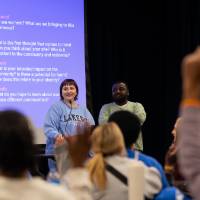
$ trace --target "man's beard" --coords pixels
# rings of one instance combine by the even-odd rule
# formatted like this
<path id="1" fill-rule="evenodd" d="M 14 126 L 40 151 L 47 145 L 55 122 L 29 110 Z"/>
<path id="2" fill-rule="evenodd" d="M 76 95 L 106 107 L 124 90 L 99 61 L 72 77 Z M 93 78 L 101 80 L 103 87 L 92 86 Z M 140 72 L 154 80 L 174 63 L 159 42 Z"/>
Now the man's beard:
<path id="1" fill-rule="evenodd" d="M 113 97 L 113 101 L 117 104 L 123 104 L 127 102 L 127 96 L 121 96 L 119 97 Z"/>

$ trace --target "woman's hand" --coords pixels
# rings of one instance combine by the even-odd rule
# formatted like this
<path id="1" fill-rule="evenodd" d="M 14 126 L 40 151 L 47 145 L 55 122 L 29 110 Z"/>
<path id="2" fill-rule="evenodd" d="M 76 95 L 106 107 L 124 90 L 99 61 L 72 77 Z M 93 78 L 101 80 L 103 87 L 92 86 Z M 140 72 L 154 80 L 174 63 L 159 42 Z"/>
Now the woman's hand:
<path id="1" fill-rule="evenodd" d="M 55 144 L 56 146 L 61 145 L 65 142 L 65 139 L 63 135 L 62 134 L 58 134 L 55 139 Z"/>

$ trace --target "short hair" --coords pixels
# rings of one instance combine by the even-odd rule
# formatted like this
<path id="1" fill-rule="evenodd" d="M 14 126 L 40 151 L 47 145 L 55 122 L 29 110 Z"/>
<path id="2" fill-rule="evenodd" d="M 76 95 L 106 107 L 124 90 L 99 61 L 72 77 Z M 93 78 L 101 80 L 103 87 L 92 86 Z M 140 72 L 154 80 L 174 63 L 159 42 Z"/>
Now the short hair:
<path id="1" fill-rule="evenodd" d="M 133 143 L 135 143 L 139 135 L 141 128 L 140 122 L 138 117 L 135 114 L 125 110 L 120 110 L 122 111 L 117 111 L 110 115 L 109 119 L 107 120 L 110 122 L 115 122 L 120 128 L 124 137 L 125 144 L 128 149 Z"/>
<path id="2" fill-rule="evenodd" d="M 114 85 L 122 83 L 125 84 L 126 87 L 129 92 L 129 88 L 127 82 L 126 82 L 122 80 L 119 80 L 115 81 L 112 85 L 112 90 Z"/>
<path id="3" fill-rule="evenodd" d="M 22 173 L 29 169 L 33 169 L 35 165 L 34 158 L 34 149 L 33 134 L 33 130 L 30 123 L 26 117 L 18 111 L 10 110 L 0 111 L 0 171 L 4 174 L 11 177 L 21 177 Z"/>
<path id="4" fill-rule="evenodd" d="M 66 85 L 74 85 L 76 89 L 77 94 L 74 99 L 75 100 L 79 99 L 78 98 L 79 89 L 77 84 L 75 80 L 71 79 L 65 79 L 65 81 L 64 79 L 60 85 L 60 99 L 63 100 L 64 99 L 62 95 L 62 88 Z"/>

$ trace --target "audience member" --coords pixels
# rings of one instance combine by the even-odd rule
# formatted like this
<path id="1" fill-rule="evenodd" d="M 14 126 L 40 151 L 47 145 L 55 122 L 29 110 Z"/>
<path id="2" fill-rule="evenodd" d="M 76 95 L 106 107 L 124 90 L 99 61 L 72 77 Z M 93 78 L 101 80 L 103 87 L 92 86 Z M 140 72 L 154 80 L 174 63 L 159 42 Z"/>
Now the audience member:
<path id="1" fill-rule="evenodd" d="M 91 179 L 95 186 L 94 199 L 103 199 L 101 200 L 109 199 L 113 199 L 117 200 L 128 199 L 128 189 L 126 185 L 122 183 L 119 179 L 108 171 L 107 167 L 108 165 L 112 166 L 116 170 L 124 176 L 127 177 L 128 169 L 136 164 L 138 164 L 144 168 L 144 176 L 145 180 L 144 191 L 146 197 L 153 199 L 154 195 L 160 192 L 162 185 L 160 180 L 160 176 L 159 171 L 152 167 L 146 167 L 142 162 L 135 159 L 130 159 L 126 157 L 126 153 L 125 148 L 123 136 L 120 129 L 114 122 L 110 122 L 99 126 L 95 128 L 91 137 L 92 145 L 92 149 L 95 155 L 89 160 L 87 164 L 89 171 Z"/>
<path id="2" fill-rule="evenodd" d="M 65 136 L 65 142 L 57 140 L 55 144 L 55 155 L 57 168 L 61 178 L 65 175 L 66 171 L 72 167 L 72 164 L 71 157 L 68 152 L 68 148 L 70 148 L 70 147 L 67 140 L 68 136 Z M 85 123 L 77 126 L 77 130 L 76 132 L 82 135 L 82 132 L 85 132 L 90 135 L 92 134 L 92 130 L 94 129 L 94 126 L 89 125 L 88 123 Z M 77 151 L 77 155 L 78 154 L 83 151 Z M 87 156 L 88 159 L 90 153 L 90 151 Z M 78 136 L 74 135 L 73 138 Z M 79 148 L 75 149 L 78 150 Z"/>
<path id="3" fill-rule="evenodd" d="M 151 157 L 140 152 L 135 150 L 134 145 L 135 142 L 138 137 L 139 131 L 140 133 L 141 126 L 140 122 L 138 118 L 135 114 L 128 111 L 122 110 L 114 113 L 110 116 L 108 121 L 111 122 L 115 122 L 120 128 L 122 132 L 124 139 L 128 157 L 137 159 L 143 162 L 146 166 L 151 167 L 155 167 L 160 173 L 162 184 L 162 189 L 168 186 L 169 186 L 165 173 L 162 166 L 161 165 L 157 160 L 152 157 Z"/>
<path id="4" fill-rule="evenodd" d="M 178 161 L 180 165 L 180 169 L 182 173 L 185 177 L 188 182 L 189 189 L 191 193 L 195 200 L 199 200 L 200 198 L 200 165 L 200 141 L 199 143 L 200 135 L 200 48 L 197 48 L 194 52 L 188 55 L 183 59 L 182 66 L 182 100 L 180 104 L 180 115 L 182 119 L 178 128 Z"/>
<path id="5" fill-rule="evenodd" d="M 173 139 L 172 143 L 169 148 L 166 154 L 165 159 L 165 172 L 171 185 L 172 185 L 176 184 L 173 182 L 176 181 L 176 177 L 179 181 L 182 180 L 183 182 L 183 177 L 181 175 L 179 169 L 178 171 L 177 154 L 177 128 L 181 120 L 181 117 L 178 117 L 174 125 L 173 129 L 171 133 L 173 135 Z M 184 184 L 185 186 L 185 181 Z"/>
<path id="6" fill-rule="evenodd" d="M 92 185 L 90 180 L 89 177 L 88 171 L 84 168 L 85 166 L 85 162 L 86 162 L 88 158 L 88 154 L 91 148 L 91 141 L 90 139 L 92 128 L 88 123 L 83 123 L 85 124 L 80 124 L 77 126 L 76 133 L 74 136 L 65 136 L 65 138 L 67 142 L 67 146 L 65 150 L 66 151 L 68 152 L 68 159 L 66 159 L 70 162 L 70 166 L 68 163 L 68 167 L 69 168 L 65 169 L 63 176 L 61 178 L 61 184 L 70 189 L 71 190 L 76 192 L 76 198 L 79 199 L 88 200 L 92 199 L 91 196 Z M 64 160 L 63 164 L 67 163 Z M 78 191 L 83 191 L 81 192 Z"/>
<path id="7" fill-rule="evenodd" d="M 182 120 L 181 116 L 180 118 L 179 116 L 176 121 L 173 129 L 172 132 L 173 138 L 174 136 L 173 141 L 168 150 L 165 157 L 165 172 L 167 176 L 171 186 L 173 186 L 177 188 L 182 193 L 185 198 L 191 199 L 189 190 L 188 189 L 188 184 L 187 182 L 180 171 L 180 167 L 177 160 L 177 151 L 178 153 L 177 143 L 179 136 L 177 133 L 177 129 L 179 126 Z"/>
<path id="8" fill-rule="evenodd" d="M 112 89 L 112 94 L 113 102 L 103 105 L 100 111 L 98 120 L 99 124 L 102 124 L 106 122 L 111 114 L 117 111 L 122 110 L 127 110 L 135 114 L 139 118 L 141 126 L 143 124 L 146 118 L 146 114 L 144 108 L 141 103 L 136 102 L 132 102 L 128 100 L 129 94 L 129 90 L 127 84 L 124 82 L 117 82 L 113 84 Z M 143 145 L 142 132 L 140 132 L 135 144 L 135 149 L 142 151 L 143 149 Z"/>

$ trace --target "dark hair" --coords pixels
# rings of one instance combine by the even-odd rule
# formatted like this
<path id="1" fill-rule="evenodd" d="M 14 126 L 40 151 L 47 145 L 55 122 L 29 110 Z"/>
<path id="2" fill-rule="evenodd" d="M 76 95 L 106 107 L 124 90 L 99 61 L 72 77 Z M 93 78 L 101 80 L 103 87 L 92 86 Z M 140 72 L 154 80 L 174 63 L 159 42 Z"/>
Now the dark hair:
<path id="1" fill-rule="evenodd" d="M 16 111 L 12 110 L 0 111 L 0 171 L 4 174 L 11 177 L 20 177 L 25 171 L 29 169 L 33 169 L 35 163 L 34 160 L 34 152 L 33 135 L 33 131 L 26 117 L 22 114 Z"/>
<path id="2" fill-rule="evenodd" d="M 129 89 L 127 82 L 126 82 L 122 80 L 118 80 L 114 82 L 113 81 L 112 87 L 113 89 L 113 86 L 117 84 L 123 83 L 127 86 L 126 87 L 128 91 Z"/>
<path id="3" fill-rule="evenodd" d="M 111 115 L 108 120 L 110 122 L 115 122 L 120 128 L 124 137 L 126 147 L 128 148 L 134 143 L 135 143 L 139 135 L 139 133 L 141 129 L 141 127 L 139 119 L 136 115 L 128 111 L 122 110 L 121 111 L 117 111 L 112 114 Z"/>
<path id="4" fill-rule="evenodd" d="M 78 95 L 79 91 L 78 86 L 75 80 L 71 79 L 65 79 L 65 81 L 64 79 L 60 85 L 60 99 L 63 100 L 64 99 L 62 95 L 62 88 L 66 85 L 74 85 L 76 89 L 77 94 L 74 99 L 75 100 L 79 99 L 78 98 Z"/>

